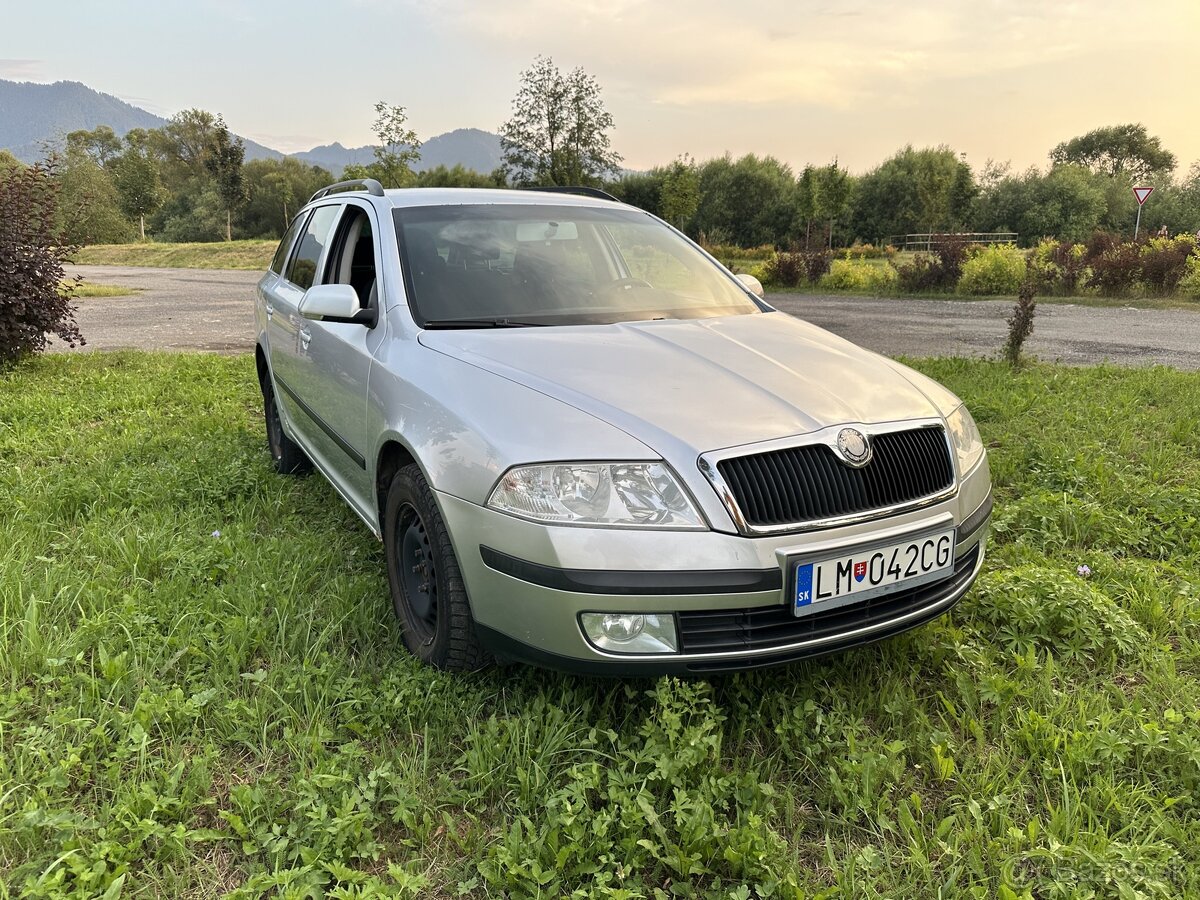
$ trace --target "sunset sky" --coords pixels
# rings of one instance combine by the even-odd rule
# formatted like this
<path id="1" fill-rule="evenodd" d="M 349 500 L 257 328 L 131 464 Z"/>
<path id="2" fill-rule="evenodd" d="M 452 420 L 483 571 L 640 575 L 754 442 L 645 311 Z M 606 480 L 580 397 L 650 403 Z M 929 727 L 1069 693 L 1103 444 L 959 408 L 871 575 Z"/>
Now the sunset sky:
<path id="1" fill-rule="evenodd" d="M 906 3 L 781 0 L 650 2 L 646 0 L 325 0 L 193 0 L 187 3 L 113 1 L 20 5 L 6 11 L 0 42 L 0 78 L 37 81 L 77 80 L 164 116 L 193 105 L 224 114 L 234 131 L 289 152 L 336 140 L 348 145 L 368 144 L 375 100 L 406 106 L 411 124 L 423 138 L 462 126 L 496 130 L 508 115 L 520 73 L 539 54 L 550 55 L 563 70 L 580 66 L 597 78 L 616 123 L 612 143 L 630 168 L 648 168 L 686 152 L 699 160 L 728 152 L 772 154 L 795 166 L 838 160 L 855 172 L 869 168 L 906 143 L 952 146 L 979 170 L 989 157 L 1021 168 L 1043 164 L 1053 144 L 1101 125 L 1140 121 L 1188 166 L 1200 157 L 1200 1 L 1164 0 L 1149 3 L 910 0 Z"/>

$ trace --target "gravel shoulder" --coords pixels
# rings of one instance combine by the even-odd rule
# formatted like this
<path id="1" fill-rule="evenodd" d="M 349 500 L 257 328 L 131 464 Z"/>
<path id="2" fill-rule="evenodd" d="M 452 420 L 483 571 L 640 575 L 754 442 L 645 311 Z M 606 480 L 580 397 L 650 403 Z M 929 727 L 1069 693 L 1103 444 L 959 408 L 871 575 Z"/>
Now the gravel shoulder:
<path id="1" fill-rule="evenodd" d="M 71 266 L 68 275 L 81 274 L 88 282 L 117 284 L 140 289 L 141 293 L 124 297 L 79 299 L 77 318 L 88 343 L 84 351 L 112 349 L 193 350 L 227 353 L 250 352 L 253 348 L 253 301 L 258 272 L 238 270 L 168 269 L 114 266 Z M 1013 304 L 1006 301 L 962 301 L 784 294 L 767 295 L 771 304 L 870 349 L 892 356 L 998 356 L 1007 334 L 1006 320 Z M 1040 306 L 1027 350 L 1043 360 L 1076 364 L 1165 365 L 1200 371 L 1200 312 L 1083 306 L 1056 303 Z M 68 349 L 56 340 L 52 349 Z"/>

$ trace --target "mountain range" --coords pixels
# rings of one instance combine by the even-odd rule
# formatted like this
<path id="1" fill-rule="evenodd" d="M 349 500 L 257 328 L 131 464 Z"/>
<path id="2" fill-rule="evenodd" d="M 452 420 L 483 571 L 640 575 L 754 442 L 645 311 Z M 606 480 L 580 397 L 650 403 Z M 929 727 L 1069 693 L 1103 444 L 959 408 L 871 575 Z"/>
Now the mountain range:
<path id="1" fill-rule="evenodd" d="M 41 159 L 45 142 L 61 141 L 70 131 L 108 125 L 120 136 L 134 128 L 157 128 L 165 125 L 167 120 L 113 96 L 99 92 L 79 82 L 63 81 L 47 84 L 0 80 L 0 149 L 7 149 L 21 161 L 32 162 Z M 501 163 L 500 137 L 494 133 L 472 128 L 463 128 L 432 137 L 422 144 L 420 161 L 415 167 L 418 171 L 442 165 L 449 167 L 459 164 L 487 174 Z M 336 142 L 291 155 L 307 163 L 325 168 L 337 178 L 347 164 L 368 163 L 374 159 L 371 146 L 348 148 Z M 282 158 L 285 154 L 243 137 L 246 149 L 245 159 Z"/>

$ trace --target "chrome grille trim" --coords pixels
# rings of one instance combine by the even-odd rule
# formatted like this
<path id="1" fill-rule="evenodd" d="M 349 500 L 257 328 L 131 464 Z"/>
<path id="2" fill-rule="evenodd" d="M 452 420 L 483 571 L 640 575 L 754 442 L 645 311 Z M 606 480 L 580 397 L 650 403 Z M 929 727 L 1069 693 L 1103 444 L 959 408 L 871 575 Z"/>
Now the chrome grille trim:
<path id="1" fill-rule="evenodd" d="M 874 520 L 930 506 L 953 497 L 957 492 L 959 483 L 953 449 L 942 419 L 933 417 L 867 425 L 859 423 L 841 423 L 808 434 L 704 453 L 698 460 L 699 469 L 714 488 L 740 533 L 748 535 L 766 535 L 820 530 Z M 845 427 L 856 428 L 870 438 L 880 435 L 929 428 L 939 428 L 949 462 L 950 483 L 947 488 L 895 504 L 850 513 L 776 524 L 751 524 L 739 503 L 735 493 L 720 471 L 719 464 L 726 460 L 748 457 L 766 457 L 760 464 L 769 467 L 773 461 L 765 455 L 778 451 L 825 444 L 837 457 L 837 435 Z M 811 477 L 821 478 L 818 473 Z"/>

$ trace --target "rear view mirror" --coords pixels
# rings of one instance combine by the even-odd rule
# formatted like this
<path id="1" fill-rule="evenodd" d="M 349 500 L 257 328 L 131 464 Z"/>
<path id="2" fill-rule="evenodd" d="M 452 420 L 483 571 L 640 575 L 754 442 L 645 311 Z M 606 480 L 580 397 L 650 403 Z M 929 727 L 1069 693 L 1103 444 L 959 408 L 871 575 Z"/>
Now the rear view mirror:
<path id="1" fill-rule="evenodd" d="M 303 318 L 319 321 L 350 323 L 374 324 L 374 312 L 370 310 L 363 310 L 356 291 L 352 286 L 344 284 L 324 284 L 311 287 L 304 294 L 297 309 Z"/>
<path id="2" fill-rule="evenodd" d="M 741 273 L 736 276 L 741 283 L 756 296 L 760 298 L 764 297 L 764 290 L 762 284 L 755 276 L 745 273 Z"/>

